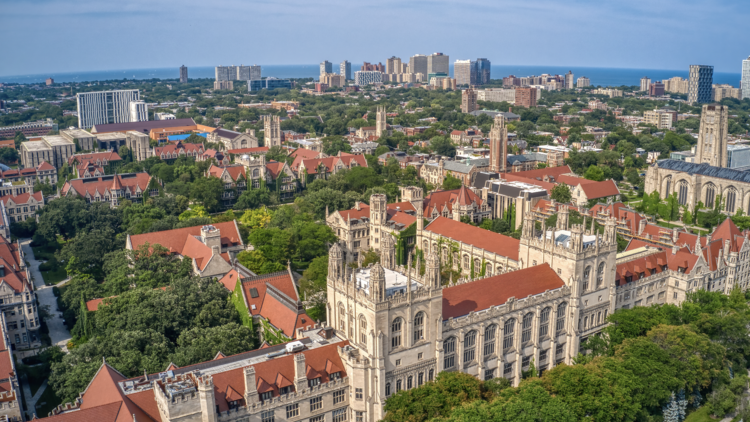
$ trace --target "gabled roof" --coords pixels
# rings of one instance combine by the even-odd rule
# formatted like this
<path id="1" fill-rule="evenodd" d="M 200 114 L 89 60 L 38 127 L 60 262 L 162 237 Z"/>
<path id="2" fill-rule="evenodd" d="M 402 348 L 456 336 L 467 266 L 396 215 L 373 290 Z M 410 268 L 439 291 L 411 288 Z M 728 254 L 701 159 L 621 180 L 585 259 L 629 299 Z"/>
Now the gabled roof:
<path id="1" fill-rule="evenodd" d="M 192 153 L 198 154 L 203 152 L 203 144 L 187 143 L 183 143 L 180 141 L 172 141 L 164 146 L 160 147 L 154 147 L 154 156 L 161 157 L 161 155 L 171 155 L 178 154 L 184 152 L 185 154 Z"/>
<path id="2" fill-rule="evenodd" d="M 465 206 L 474 203 L 481 207 L 483 201 L 480 197 L 464 185 L 458 189 L 434 192 L 426 197 L 424 201 L 424 216 L 430 219 L 435 209 L 440 215 L 446 206 L 451 213 L 455 203 Z"/>
<path id="3" fill-rule="evenodd" d="M 266 168 L 271 175 L 272 179 L 277 179 L 286 166 L 286 163 L 279 162 L 275 161 L 271 161 L 266 164 Z M 293 176 L 293 174 L 288 174 L 287 176 Z M 291 168 L 289 172 L 291 173 Z"/>
<path id="4" fill-rule="evenodd" d="M 23 193 L 17 196 L 9 195 L 4 196 L 0 197 L 0 201 L 2 201 L 7 207 L 12 200 L 12 204 L 27 204 L 32 196 L 36 202 L 43 202 L 43 195 L 41 191 L 33 193 Z"/>
<path id="5" fill-rule="evenodd" d="M 506 303 L 512 297 L 518 300 L 534 295 L 543 293 L 548 290 L 554 290 L 562 287 L 566 284 L 548 264 L 546 263 L 523 269 L 493 276 L 443 289 L 443 320 L 467 315 L 471 312 L 476 312 Z"/>
<path id="6" fill-rule="evenodd" d="M 96 163 L 100 161 L 105 160 L 109 162 L 116 161 L 122 161 L 122 159 L 117 152 L 113 151 L 105 151 L 103 152 L 97 152 L 77 154 L 68 157 L 68 163 L 69 165 L 76 161 L 80 164 L 87 162 L 91 162 Z"/>
<path id="7" fill-rule="evenodd" d="M 212 164 L 208 171 L 209 175 L 216 177 L 221 179 L 224 174 L 227 173 L 233 181 L 237 182 L 240 176 L 246 177 L 246 173 L 245 166 L 241 165 L 216 166 Z"/>
<path id="8" fill-rule="evenodd" d="M 621 193 L 613 180 L 609 179 L 604 181 L 591 183 L 580 184 L 581 188 L 584 192 L 588 199 L 595 199 L 618 195 Z M 579 180 L 585 180 L 584 178 Z"/>
<path id="9" fill-rule="evenodd" d="M 246 154 L 251 155 L 265 155 L 269 151 L 269 147 L 263 146 L 264 147 L 244 148 L 228 150 L 227 152 L 231 154 L 242 155 Z"/>
<path id="10" fill-rule="evenodd" d="M 194 226 L 192 227 L 184 228 L 134 235 L 130 236 L 131 244 L 134 250 L 146 243 L 152 244 L 159 244 L 163 246 L 173 253 L 181 254 L 189 237 L 196 236 L 200 237 L 201 233 L 201 226 Z M 243 243 L 234 220 L 229 222 L 216 223 L 212 225 L 220 230 L 222 246 L 235 246 L 244 244 Z"/>
<path id="11" fill-rule="evenodd" d="M 289 338 L 294 338 L 296 334 L 296 328 L 310 325 L 314 325 L 314 321 L 305 313 L 300 301 L 295 282 L 289 270 L 242 279 L 241 286 L 246 299 L 246 305 L 250 314 L 254 316 L 258 315 L 269 321 L 274 326 L 279 329 Z"/>
<path id="12" fill-rule="evenodd" d="M 147 172 L 135 173 L 111 175 L 81 179 L 76 179 L 66 182 L 61 191 L 62 195 L 67 195 L 72 187 L 77 195 L 85 198 L 87 193 L 93 198 L 98 191 L 99 196 L 111 195 L 111 191 L 117 188 L 118 184 L 133 196 L 139 187 L 141 192 L 146 192 L 150 181 L 151 177 Z"/>
<path id="13" fill-rule="evenodd" d="M 469 245 L 506 257 L 518 262 L 520 241 L 517 239 L 487 230 L 451 219 L 439 216 L 423 229 L 455 241 L 459 241 Z"/>
<path id="14" fill-rule="evenodd" d="M 668 160 L 658 160 L 654 165 L 660 169 L 667 169 L 686 173 L 695 174 L 742 182 L 750 182 L 750 172 L 743 171 L 732 169 L 712 166 L 706 163 L 700 164 L 677 160 Z"/>

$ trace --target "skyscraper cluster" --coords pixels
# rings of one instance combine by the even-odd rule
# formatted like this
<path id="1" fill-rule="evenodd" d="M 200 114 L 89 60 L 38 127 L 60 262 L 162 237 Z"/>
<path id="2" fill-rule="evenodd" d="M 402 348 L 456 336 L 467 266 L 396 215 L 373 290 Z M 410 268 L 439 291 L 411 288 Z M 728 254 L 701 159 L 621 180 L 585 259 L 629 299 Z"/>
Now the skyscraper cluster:
<path id="1" fill-rule="evenodd" d="M 491 64 L 489 60 L 484 58 L 479 58 L 475 61 L 471 60 L 457 60 L 454 64 L 454 75 L 457 85 L 480 85 L 489 83 L 491 74 Z"/>

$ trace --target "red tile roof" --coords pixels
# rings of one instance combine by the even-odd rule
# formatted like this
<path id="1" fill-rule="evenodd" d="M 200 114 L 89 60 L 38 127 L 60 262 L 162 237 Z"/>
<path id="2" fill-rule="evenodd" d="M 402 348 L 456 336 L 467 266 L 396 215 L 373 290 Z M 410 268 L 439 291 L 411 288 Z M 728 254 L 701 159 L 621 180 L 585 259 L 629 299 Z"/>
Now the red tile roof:
<path id="1" fill-rule="evenodd" d="M 453 240 L 462 242 L 487 251 L 518 261 L 520 241 L 517 239 L 454 220 L 439 216 L 423 229 Z"/>
<path id="2" fill-rule="evenodd" d="M 104 161 L 108 162 L 117 161 L 122 161 L 122 159 L 117 152 L 111 151 L 104 152 L 98 152 L 78 154 L 73 155 L 68 158 L 68 164 L 72 165 L 73 162 L 77 162 L 80 164 L 86 162 L 90 162 L 98 165 Z"/>
<path id="3" fill-rule="evenodd" d="M 455 318 L 486 309 L 506 303 L 509 298 L 513 297 L 518 300 L 550 290 L 561 288 L 565 283 L 547 263 L 527 268 L 449 287 L 443 289 L 443 319 Z"/>
<path id="4" fill-rule="evenodd" d="M 171 252 L 183 255 L 183 251 L 189 238 L 196 236 L 200 237 L 201 233 L 201 226 L 195 226 L 191 227 L 129 236 L 133 249 L 136 249 L 145 243 L 162 245 Z M 234 221 L 217 223 L 212 225 L 220 230 L 222 245 L 234 246 L 243 244 L 236 225 Z"/>
<path id="5" fill-rule="evenodd" d="M 122 402 L 115 402 L 91 407 L 85 410 L 79 410 L 39 419 L 45 422 L 114 422 L 118 420 L 118 416 L 123 406 Z"/>
<path id="6" fill-rule="evenodd" d="M 179 155 L 183 154 L 193 156 L 202 155 L 204 151 L 203 144 L 183 143 L 180 141 L 173 141 L 162 147 L 154 147 L 154 156 L 168 159 L 169 158 L 175 158 Z"/>
<path id="7" fill-rule="evenodd" d="M 41 191 L 33 193 L 23 193 L 17 196 L 9 195 L 4 196 L 0 197 L 0 201 L 2 201 L 6 206 L 9 206 L 11 201 L 14 205 L 23 204 L 27 204 L 32 196 L 37 202 L 43 203 L 43 195 Z"/>
<path id="8" fill-rule="evenodd" d="M 299 305 L 299 297 L 294 280 L 288 271 L 274 273 L 243 279 L 241 285 L 244 294 L 247 301 L 246 305 L 251 315 L 258 315 L 264 318 L 290 338 L 295 338 L 296 328 L 304 326 L 313 325 L 314 321 L 307 315 Z M 287 300 L 277 298 L 279 293 L 287 296 Z M 269 293 L 269 289 L 274 290 L 274 294 Z"/>
<path id="9" fill-rule="evenodd" d="M 284 169 L 286 165 L 286 163 L 279 162 L 275 161 L 271 161 L 266 164 L 266 168 L 269 172 L 270 173 L 272 178 L 274 179 L 278 178 L 278 177 Z M 292 177 L 292 174 L 287 175 Z"/>
<path id="10" fill-rule="evenodd" d="M 482 199 L 463 184 L 460 189 L 434 192 L 426 197 L 424 201 L 424 216 L 428 218 L 432 218 L 433 211 L 437 211 L 437 215 L 441 215 L 445 207 L 452 212 L 454 202 L 460 205 L 469 205 L 475 202 L 479 207 L 483 203 Z"/>
<path id="11" fill-rule="evenodd" d="M 100 196 L 108 195 L 111 196 L 113 190 L 118 189 L 118 183 L 125 191 L 130 192 L 130 195 L 134 195 L 138 188 L 142 194 L 146 192 L 151 178 L 147 173 L 143 172 L 141 173 L 134 173 L 128 174 L 103 176 L 94 178 L 76 179 L 66 182 L 61 191 L 62 195 L 68 195 L 72 188 L 80 197 L 86 197 L 87 192 L 92 199 L 95 195 L 97 191 Z"/>
<path id="12" fill-rule="evenodd" d="M 613 180 L 610 179 L 605 181 L 581 184 L 580 183 L 581 188 L 585 193 L 588 199 L 595 199 L 618 195 L 621 193 Z"/>
<path id="13" fill-rule="evenodd" d="M 219 167 L 212 164 L 208 171 L 209 175 L 216 177 L 221 179 L 225 172 L 229 174 L 229 175 L 233 181 L 237 182 L 240 176 L 244 177 L 246 180 L 246 173 L 245 166 L 241 165 L 232 165 Z"/>

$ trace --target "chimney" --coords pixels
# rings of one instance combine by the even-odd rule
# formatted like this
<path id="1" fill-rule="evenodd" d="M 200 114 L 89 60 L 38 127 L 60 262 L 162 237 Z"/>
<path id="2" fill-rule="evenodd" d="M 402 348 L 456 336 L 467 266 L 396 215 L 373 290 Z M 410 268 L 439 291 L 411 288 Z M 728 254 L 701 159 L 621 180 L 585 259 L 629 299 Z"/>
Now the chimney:
<path id="1" fill-rule="evenodd" d="M 724 243 L 724 256 L 727 257 L 729 256 L 730 248 L 730 240 L 728 239 L 726 239 Z"/>
<path id="2" fill-rule="evenodd" d="M 221 253 L 220 246 L 215 245 L 211 247 L 212 249 L 212 255 L 220 255 Z"/>
<path id="3" fill-rule="evenodd" d="M 251 366 L 251 367 L 244 367 L 245 389 L 245 402 L 249 405 L 258 401 L 258 395 L 256 379 L 255 372 L 255 368 Z"/>
<path id="4" fill-rule="evenodd" d="M 508 111 L 509 113 L 512 112 L 512 107 L 509 107 Z"/>
<path id="5" fill-rule="evenodd" d="M 360 202 L 358 201 L 355 202 L 356 210 L 359 211 L 360 211 Z"/>
<path id="6" fill-rule="evenodd" d="M 645 219 L 641 219 L 639 223 L 638 235 L 641 235 L 645 229 L 647 223 Z"/>
<path id="7" fill-rule="evenodd" d="M 678 247 L 676 244 L 673 244 L 672 247 L 672 255 L 675 255 L 678 251 L 679 248 Z"/>
<path id="8" fill-rule="evenodd" d="M 300 392 L 308 388 L 308 382 L 306 374 L 306 363 L 305 356 L 302 352 L 295 355 L 295 391 Z"/>

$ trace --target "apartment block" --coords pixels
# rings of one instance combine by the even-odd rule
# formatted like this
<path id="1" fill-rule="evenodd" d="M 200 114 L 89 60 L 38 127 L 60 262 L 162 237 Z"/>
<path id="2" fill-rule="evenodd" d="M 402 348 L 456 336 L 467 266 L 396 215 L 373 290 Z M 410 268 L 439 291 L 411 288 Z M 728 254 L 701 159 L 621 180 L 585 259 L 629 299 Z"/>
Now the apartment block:
<path id="1" fill-rule="evenodd" d="M 89 129 L 95 125 L 132 122 L 130 103 L 140 101 L 139 90 L 134 89 L 132 90 L 120 90 L 80 93 L 76 94 L 78 117 L 78 126 L 82 129 Z"/>
<path id="2" fill-rule="evenodd" d="M 657 129 L 671 129 L 673 121 L 676 116 L 676 112 L 672 110 L 655 109 L 653 110 L 645 111 L 643 115 L 644 119 L 644 123 L 651 124 L 657 127 Z"/>
<path id="3" fill-rule="evenodd" d="M 729 98 L 742 99 L 742 89 L 733 87 L 727 84 L 714 84 L 712 87 L 712 95 L 713 101 L 718 102 L 725 98 Z"/>
<path id="4" fill-rule="evenodd" d="M 701 65 L 691 65 L 690 67 L 688 83 L 688 97 L 687 101 L 691 104 L 696 103 L 708 103 L 712 101 L 713 70 L 713 66 Z"/>
<path id="5" fill-rule="evenodd" d="M 58 130 L 58 126 L 50 117 L 48 119 L 16 125 L 4 127 L 0 127 L 0 139 L 13 139 L 17 132 L 21 132 L 25 137 L 32 137 L 46 135 L 50 132 Z"/>
<path id="6" fill-rule="evenodd" d="M 477 81 L 476 62 L 469 60 L 457 60 L 454 64 L 454 74 L 456 81 L 457 85 L 462 86 L 468 86 L 475 85 Z"/>
<path id="7" fill-rule="evenodd" d="M 477 110 L 477 91 L 470 88 L 462 91 L 462 100 L 461 111 L 464 113 L 470 113 Z"/>
<path id="8" fill-rule="evenodd" d="M 426 77 L 428 73 L 428 61 L 427 56 L 418 54 L 411 57 L 409 61 L 409 69 L 410 73 L 415 73 L 413 74 L 421 73 Z"/>
<path id="9" fill-rule="evenodd" d="M 383 79 L 383 73 L 379 71 L 356 71 L 354 79 L 354 85 L 363 86 L 369 85 L 377 83 L 382 83 Z"/>
<path id="10" fill-rule="evenodd" d="M 345 60 L 340 65 L 340 75 L 344 78 L 345 82 L 347 80 L 352 80 L 351 64 L 350 62 Z"/>
<path id="11" fill-rule="evenodd" d="M 591 84 L 590 79 L 584 76 L 583 77 L 579 77 L 576 82 L 576 86 L 577 88 L 581 88 L 591 86 Z"/>
<path id="12" fill-rule="evenodd" d="M 188 79 L 188 69 L 186 66 L 182 65 L 179 70 L 179 79 L 180 83 L 187 83 Z"/>
<path id="13" fill-rule="evenodd" d="M 444 73 L 445 75 L 449 75 L 449 56 L 445 55 L 442 53 L 437 52 L 427 57 L 427 74 L 440 73 Z"/>
<path id="14" fill-rule="evenodd" d="M 536 107 L 537 101 L 537 89 L 530 87 L 515 87 L 515 105 L 530 108 Z"/>
<path id="15" fill-rule="evenodd" d="M 495 88 L 486 88 L 488 89 L 478 90 L 477 93 L 477 101 L 502 102 L 507 102 L 511 104 L 515 104 L 516 93 L 515 89 Z"/>
<path id="16" fill-rule="evenodd" d="M 233 90 L 233 81 L 231 80 L 218 80 L 214 81 L 214 90 Z"/>

